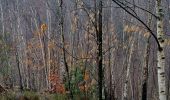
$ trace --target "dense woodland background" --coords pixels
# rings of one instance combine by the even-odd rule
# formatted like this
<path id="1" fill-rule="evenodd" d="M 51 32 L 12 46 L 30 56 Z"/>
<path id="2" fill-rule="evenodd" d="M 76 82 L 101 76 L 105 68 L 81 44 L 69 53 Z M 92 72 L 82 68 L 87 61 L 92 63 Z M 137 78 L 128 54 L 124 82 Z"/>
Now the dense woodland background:
<path id="1" fill-rule="evenodd" d="M 43 99 L 45 100 L 82 100 L 102 100 L 101 98 L 108 100 L 170 100 L 170 34 L 170 0 L 0 0 L 0 86 L 1 96 L 6 100 L 5 98 L 17 98 L 20 100 L 27 100 L 20 96 L 26 92 L 33 92 L 32 94 L 37 94 L 38 97 L 31 99 L 31 96 L 26 98 L 34 100 L 42 99 L 49 95 L 56 94 L 52 99 Z M 166 56 L 161 58 L 166 62 L 161 64 L 162 71 L 165 71 L 163 83 L 158 81 L 159 76 L 158 72 L 159 68 L 159 54 L 163 50 Z M 157 88 L 160 86 L 165 82 L 164 91 L 166 88 L 166 98 L 161 98 L 161 90 Z M 158 28 L 163 29 L 163 38 L 160 42 L 160 38 L 153 37 L 159 34 Z M 159 26 L 159 22 L 163 21 L 163 25 Z M 158 8 L 162 6 L 162 11 Z M 158 4 L 162 1 L 161 5 Z M 159 47 L 158 43 L 160 43 L 160 48 Z"/>

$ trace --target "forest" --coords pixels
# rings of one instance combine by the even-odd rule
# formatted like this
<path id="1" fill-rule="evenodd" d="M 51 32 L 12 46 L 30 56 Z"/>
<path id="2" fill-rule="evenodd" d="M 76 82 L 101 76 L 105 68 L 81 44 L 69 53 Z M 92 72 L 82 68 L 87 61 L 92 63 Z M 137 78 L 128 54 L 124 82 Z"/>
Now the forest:
<path id="1" fill-rule="evenodd" d="M 170 100 L 170 0 L 0 0 L 0 100 Z"/>

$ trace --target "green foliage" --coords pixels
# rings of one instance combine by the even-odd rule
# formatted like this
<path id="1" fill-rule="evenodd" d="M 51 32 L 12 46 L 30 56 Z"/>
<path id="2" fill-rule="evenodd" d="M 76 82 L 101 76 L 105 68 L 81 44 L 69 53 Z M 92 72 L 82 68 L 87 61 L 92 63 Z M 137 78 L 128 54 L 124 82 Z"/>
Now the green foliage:
<path id="1" fill-rule="evenodd" d="M 76 69 L 71 70 L 70 75 L 71 78 L 70 81 L 71 88 L 73 95 L 78 95 L 82 94 L 82 93 L 79 88 L 78 84 L 83 81 L 83 71 L 78 67 L 74 68 Z M 68 82 L 66 82 L 65 85 L 66 88 L 68 88 Z"/>

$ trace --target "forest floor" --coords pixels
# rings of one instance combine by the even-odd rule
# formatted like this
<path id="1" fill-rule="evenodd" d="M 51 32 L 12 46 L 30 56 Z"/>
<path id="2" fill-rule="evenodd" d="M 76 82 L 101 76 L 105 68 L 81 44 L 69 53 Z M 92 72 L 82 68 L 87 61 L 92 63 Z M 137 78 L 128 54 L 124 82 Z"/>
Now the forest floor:
<path id="1" fill-rule="evenodd" d="M 0 100 L 71 100 L 68 98 L 69 96 L 65 94 L 60 94 L 52 93 L 54 94 L 48 93 L 43 93 L 28 91 L 19 92 L 13 91 L 7 91 L 7 92 L 0 94 Z M 85 97 L 81 95 L 77 95 L 76 97 L 75 95 L 73 100 L 98 100 L 94 98 L 95 97 L 91 98 L 87 97 L 88 98 L 83 98 Z"/>
<path id="2" fill-rule="evenodd" d="M 21 91 L 20 89 L 16 88 L 17 89 L 13 89 L 7 88 L 9 89 L 4 88 L 1 84 L 0 86 L 0 100 L 70 100 L 69 97 L 70 97 L 68 93 L 60 94 L 61 93 L 56 93 L 46 92 L 48 91 L 44 92 L 36 92 L 28 90 L 25 90 Z M 73 100 L 97 100 L 95 95 L 94 94 L 91 98 L 89 95 L 84 96 L 86 95 L 83 93 L 78 93 L 78 94 L 73 96 Z"/>
<path id="3" fill-rule="evenodd" d="M 45 93 L 45 94 L 40 93 L 36 92 L 28 91 L 19 92 L 13 91 L 7 91 L 7 92 L 0 95 L 0 100 L 68 100 L 66 95 L 56 94 Z"/>

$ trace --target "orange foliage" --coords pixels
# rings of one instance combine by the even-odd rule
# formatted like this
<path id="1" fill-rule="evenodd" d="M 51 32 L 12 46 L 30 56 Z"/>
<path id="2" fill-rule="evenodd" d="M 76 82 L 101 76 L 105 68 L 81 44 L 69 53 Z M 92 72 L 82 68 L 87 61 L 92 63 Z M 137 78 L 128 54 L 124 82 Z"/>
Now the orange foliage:
<path id="1" fill-rule="evenodd" d="M 41 36 L 41 37 L 45 35 L 44 34 L 47 29 L 47 25 L 46 24 L 42 24 L 40 27 L 40 32 L 39 29 L 33 33 L 34 35 L 34 37 Z"/>
<path id="2" fill-rule="evenodd" d="M 50 91 L 54 93 L 59 93 L 64 94 L 65 92 L 65 88 L 63 83 L 62 85 L 59 75 L 55 74 L 51 74 L 48 79 L 49 79 L 50 84 L 51 82 L 51 86 L 52 86 Z"/>
<path id="3" fill-rule="evenodd" d="M 84 92 L 85 92 L 86 90 L 87 92 L 90 87 L 90 81 L 91 83 L 90 79 L 90 75 L 88 71 L 86 71 L 84 77 L 84 81 L 79 83 L 79 89 Z"/>
<path id="4" fill-rule="evenodd" d="M 87 81 L 90 79 L 90 76 L 88 71 L 86 71 L 84 76 L 84 80 Z"/>
<path id="5" fill-rule="evenodd" d="M 47 25 L 46 24 L 42 24 L 41 27 L 41 32 L 44 33 L 47 29 Z"/>
<path id="6" fill-rule="evenodd" d="M 49 43 L 48 41 L 48 48 L 51 49 L 55 48 L 55 44 L 54 41 L 50 41 Z"/>
<path id="7" fill-rule="evenodd" d="M 134 26 L 125 25 L 127 26 L 125 26 L 123 31 L 129 33 L 138 32 L 140 28 L 136 26 L 132 25 Z"/>

